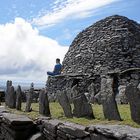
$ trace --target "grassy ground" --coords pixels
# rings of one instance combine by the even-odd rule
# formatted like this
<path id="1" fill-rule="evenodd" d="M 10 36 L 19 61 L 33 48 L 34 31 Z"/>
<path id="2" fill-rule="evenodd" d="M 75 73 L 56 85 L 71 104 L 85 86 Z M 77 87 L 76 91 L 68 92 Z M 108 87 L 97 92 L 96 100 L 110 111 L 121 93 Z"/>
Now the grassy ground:
<path id="1" fill-rule="evenodd" d="M 99 124 L 116 124 L 125 125 L 129 125 L 133 127 L 137 127 L 140 128 L 140 125 L 139 125 L 132 121 L 130 114 L 130 112 L 129 105 L 118 105 L 119 110 L 121 117 L 124 120 L 122 121 L 109 121 L 105 119 L 102 111 L 102 106 L 100 105 L 92 105 L 94 114 L 96 119 L 80 118 L 70 118 L 70 119 L 65 117 L 63 111 L 61 107 L 58 103 L 50 103 L 50 107 L 51 113 L 52 118 L 56 118 L 62 120 L 73 122 L 84 125 Z M 12 113 L 28 115 L 30 118 L 34 119 L 40 116 L 39 113 L 39 108 L 38 103 L 33 103 L 32 106 L 33 111 L 28 113 L 23 111 L 25 110 L 25 104 L 23 102 L 22 106 L 22 110 L 20 111 L 18 111 L 14 109 L 9 109 Z"/>

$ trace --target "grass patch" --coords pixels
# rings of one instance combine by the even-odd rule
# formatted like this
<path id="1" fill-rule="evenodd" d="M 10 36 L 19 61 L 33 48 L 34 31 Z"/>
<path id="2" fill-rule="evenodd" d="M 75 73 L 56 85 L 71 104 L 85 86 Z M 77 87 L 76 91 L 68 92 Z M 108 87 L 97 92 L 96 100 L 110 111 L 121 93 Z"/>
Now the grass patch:
<path id="1" fill-rule="evenodd" d="M 140 128 L 140 125 L 132 121 L 130 113 L 129 105 L 118 105 L 119 110 L 121 117 L 124 120 L 122 121 L 109 121 L 105 119 L 103 114 L 102 107 L 101 105 L 92 105 L 94 114 L 96 119 L 80 118 L 72 117 L 74 118 L 66 118 L 64 115 L 64 113 L 59 103 L 55 102 L 56 103 L 50 103 L 50 107 L 51 113 L 52 118 L 60 119 L 61 120 L 68 121 L 84 125 L 99 124 L 111 124 L 128 125 L 134 127 Z M 22 114 L 22 115 L 26 115 L 30 118 L 34 120 L 36 118 L 42 116 L 39 113 L 39 108 L 38 103 L 33 103 L 32 106 L 33 111 L 28 113 L 24 111 L 25 109 L 25 103 L 22 104 L 22 110 L 20 111 L 15 110 L 17 109 L 11 109 L 7 108 L 11 113 Z"/>

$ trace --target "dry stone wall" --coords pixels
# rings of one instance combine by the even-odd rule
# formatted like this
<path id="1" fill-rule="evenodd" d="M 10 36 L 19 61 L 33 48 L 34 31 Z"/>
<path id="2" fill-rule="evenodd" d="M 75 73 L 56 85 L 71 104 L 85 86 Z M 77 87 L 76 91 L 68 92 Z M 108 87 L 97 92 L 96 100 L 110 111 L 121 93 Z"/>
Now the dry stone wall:
<path id="1" fill-rule="evenodd" d="M 77 124 L 71 123 L 49 118 L 47 117 L 41 117 L 39 118 L 35 121 L 33 121 L 27 117 L 22 115 L 11 114 L 7 112 L 6 114 L 5 111 L 6 111 L 4 108 L 0 107 L 0 140 L 139 140 L 140 138 L 140 129 L 138 128 L 133 128 L 129 126 L 119 125 L 96 125 L 84 126 Z"/>
<path id="2" fill-rule="evenodd" d="M 114 15 L 115 16 L 108 17 L 104 19 L 97 22 L 84 30 L 80 33 L 79 33 L 70 46 L 69 50 L 65 56 L 63 63 L 64 69 L 64 73 L 84 73 L 97 74 L 108 73 L 108 71 L 121 70 L 121 71 L 130 68 L 140 67 L 140 61 L 139 63 L 140 55 L 140 25 L 137 23 L 127 18 L 122 16 Z"/>
<path id="3" fill-rule="evenodd" d="M 83 126 L 81 125 L 68 122 L 66 122 L 54 119 L 38 119 L 38 125 L 41 125 L 41 131 L 46 139 L 47 140 L 139 140 L 140 138 L 140 129 L 138 128 L 133 128 L 129 126 L 119 125 L 97 125 Z"/>

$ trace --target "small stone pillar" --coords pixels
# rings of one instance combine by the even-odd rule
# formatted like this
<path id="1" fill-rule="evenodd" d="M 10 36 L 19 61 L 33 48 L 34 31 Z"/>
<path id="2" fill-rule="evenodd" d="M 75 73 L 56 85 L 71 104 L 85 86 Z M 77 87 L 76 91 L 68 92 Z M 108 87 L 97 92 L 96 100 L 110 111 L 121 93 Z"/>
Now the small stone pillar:
<path id="1" fill-rule="evenodd" d="M 10 88 L 12 85 L 12 81 L 9 81 L 9 79 L 6 83 L 6 88 L 5 99 L 5 103 L 8 107 L 9 101 L 9 94 Z"/>
<path id="2" fill-rule="evenodd" d="M 94 83 L 91 83 L 88 87 L 88 91 L 90 95 L 89 103 L 90 101 L 90 103 L 94 103 L 95 101 L 95 93 L 94 89 L 95 89 Z"/>
<path id="3" fill-rule="evenodd" d="M 126 89 L 125 93 L 127 98 L 130 105 L 131 115 L 132 120 L 140 124 L 140 90 L 136 85 L 130 84 L 126 87 Z"/>
<path id="4" fill-rule="evenodd" d="M 101 79 L 101 101 L 103 108 L 104 117 L 109 120 L 117 120 L 121 121 L 121 119 L 118 109 L 117 104 L 115 98 L 115 94 L 113 88 L 114 81 L 113 77 L 109 76 L 102 76 Z"/>
<path id="5" fill-rule="evenodd" d="M 50 113 L 49 102 L 47 93 L 47 89 L 42 89 L 39 94 L 39 113 L 41 114 L 49 117 L 51 114 Z"/>
<path id="6" fill-rule="evenodd" d="M 18 85 L 16 92 L 16 108 L 17 110 L 21 110 L 22 98 L 22 93 L 20 85 Z"/>
<path id="7" fill-rule="evenodd" d="M 13 86 L 10 86 L 9 88 L 9 92 L 8 97 L 9 95 L 8 99 L 9 97 L 8 102 L 8 107 L 11 108 L 16 108 L 16 94 Z"/>
<path id="8" fill-rule="evenodd" d="M 65 90 L 60 91 L 59 89 L 56 94 L 57 94 L 58 101 L 61 106 L 63 109 L 64 113 L 66 117 L 71 118 L 73 117 L 72 112 L 71 106 L 69 100 L 67 96 L 67 94 Z"/>
<path id="9" fill-rule="evenodd" d="M 88 101 L 85 95 L 81 93 L 79 93 L 78 85 L 75 85 L 72 89 L 73 93 L 74 91 L 73 96 L 74 94 L 73 101 L 74 107 L 73 112 L 74 116 L 79 117 L 84 117 L 95 118 L 93 114 L 93 112 L 92 107 L 90 103 L 88 103 Z"/>
<path id="10" fill-rule="evenodd" d="M 31 98 L 33 98 L 34 88 L 34 84 L 32 82 L 30 88 L 29 93 L 26 94 L 26 107 L 25 111 L 28 112 L 32 111 L 31 104 L 33 99 Z"/>

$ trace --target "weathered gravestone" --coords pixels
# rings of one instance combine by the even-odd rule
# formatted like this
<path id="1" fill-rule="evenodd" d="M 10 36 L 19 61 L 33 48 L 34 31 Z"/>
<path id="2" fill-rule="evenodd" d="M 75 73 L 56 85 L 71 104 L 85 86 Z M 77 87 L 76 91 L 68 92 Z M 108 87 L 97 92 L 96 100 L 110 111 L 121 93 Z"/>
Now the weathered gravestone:
<path id="1" fill-rule="evenodd" d="M 75 97 L 73 97 L 73 101 L 74 107 L 73 112 L 74 116 L 79 117 L 87 117 L 94 118 L 94 117 L 91 104 L 90 103 L 89 104 L 87 99 L 85 95 L 86 94 L 83 94 L 79 93 L 78 87 L 79 86 L 75 85 L 72 90 L 73 90 L 74 93 L 73 93 Z"/>
<path id="2" fill-rule="evenodd" d="M 70 118 L 74 115 L 72 115 L 72 111 L 70 103 L 68 98 L 67 95 L 66 91 L 63 90 L 63 91 L 58 90 L 57 92 L 57 96 L 59 104 L 60 104 L 64 111 L 65 116 L 69 118 Z"/>
<path id="3" fill-rule="evenodd" d="M 7 80 L 9 81 L 6 82 L 6 88 L 5 99 L 5 103 L 8 107 L 9 99 L 9 92 L 10 88 L 12 85 L 12 81 Z"/>
<path id="4" fill-rule="evenodd" d="M 32 82 L 30 88 L 29 93 L 27 93 L 26 98 L 26 107 L 25 111 L 28 112 L 30 112 L 32 110 L 31 105 L 33 98 L 34 88 L 34 84 Z"/>
<path id="5" fill-rule="evenodd" d="M 50 116 L 50 112 L 49 103 L 47 92 L 45 89 L 42 89 L 40 93 L 39 94 L 39 113 L 46 116 Z"/>
<path id="6" fill-rule="evenodd" d="M 8 97 L 9 95 L 8 100 L 8 104 L 9 108 L 15 108 L 16 106 L 16 94 L 13 86 L 10 86 L 9 88 L 9 92 Z"/>
<path id="7" fill-rule="evenodd" d="M 16 92 L 16 108 L 17 110 L 21 110 L 22 98 L 22 93 L 20 85 L 18 85 Z"/>
<path id="8" fill-rule="evenodd" d="M 95 89 L 94 91 L 95 88 L 94 83 L 91 83 L 88 88 L 88 89 L 90 96 L 89 102 L 92 103 L 96 102 L 95 101 Z"/>
<path id="9" fill-rule="evenodd" d="M 109 120 L 118 120 L 120 121 L 121 119 L 118 109 L 115 99 L 115 94 L 113 90 L 113 82 L 114 82 L 113 78 L 108 76 L 109 77 L 103 76 L 102 75 L 101 84 L 101 93 L 100 91 L 101 96 L 101 100 L 103 108 L 104 117 Z"/>
<path id="10" fill-rule="evenodd" d="M 134 119 L 132 120 L 138 123 L 140 123 L 140 89 L 135 86 L 137 85 L 129 84 L 126 88 L 126 94 L 128 101 L 130 105 L 131 114 L 131 118 Z"/>

